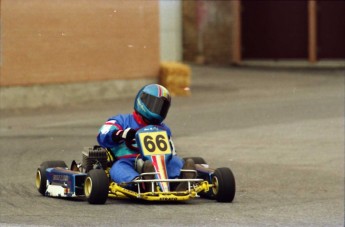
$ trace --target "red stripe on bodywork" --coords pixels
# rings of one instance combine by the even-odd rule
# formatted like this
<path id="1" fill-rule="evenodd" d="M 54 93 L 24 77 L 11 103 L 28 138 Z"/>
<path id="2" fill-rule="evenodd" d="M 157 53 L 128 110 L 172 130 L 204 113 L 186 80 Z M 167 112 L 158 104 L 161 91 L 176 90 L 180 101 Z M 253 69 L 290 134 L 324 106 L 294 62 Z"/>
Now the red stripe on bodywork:
<path id="1" fill-rule="evenodd" d="M 160 157 L 160 159 L 157 159 L 157 156 L 151 156 L 152 163 L 154 167 L 156 172 L 159 172 L 160 176 L 158 177 L 161 179 L 166 179 L 168 178 L 166 173 L 166 169 L 165 156 L 161 156 L 163 157 L 163 161 Z M 163 170 L 162 174 L 165 174 L 162 176 L 160 171 L 159 170 L 158 161 L 162 162 L 161 163 L 161 167 L 162 165 Z"/>
<path id="2" fill-rule="evenodd" d="M 158 169 L 157 160 L 156 156 L 151 156 L 152 163 L 155 169 L 155 172 L 159 172 L 157 171 Z"/>
<path id="3" fill-rule="evenodd" d="M 129 158 L 135 158 L 139 155 L 137 154 L 129 154 L 131 155 L 126 155 L 118 157 L 116 157 L 117 160 L 121 159 L 125 159 L 124 158 L 126 159 Z"/>

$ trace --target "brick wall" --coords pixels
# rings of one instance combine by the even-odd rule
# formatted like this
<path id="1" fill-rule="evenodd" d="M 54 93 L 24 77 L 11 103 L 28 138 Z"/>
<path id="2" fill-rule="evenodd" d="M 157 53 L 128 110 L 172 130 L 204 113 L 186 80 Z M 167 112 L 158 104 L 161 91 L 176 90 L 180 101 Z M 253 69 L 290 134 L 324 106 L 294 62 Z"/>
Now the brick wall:
<path id="1" fill-rule="evenodd" d="M 115 0 L 108 1 L 102 0 L 98 1 L 90 0 L 61 0 L 57 1 L 37 0 L 1 0 L 1 37 L 0 86 L 30 85 L 95 81 L 121 79 L 152 78 L 158 76 L 159 68 L 159 26 L 158 1 L 149 1 L 133 0 L 129 1 Z"/>

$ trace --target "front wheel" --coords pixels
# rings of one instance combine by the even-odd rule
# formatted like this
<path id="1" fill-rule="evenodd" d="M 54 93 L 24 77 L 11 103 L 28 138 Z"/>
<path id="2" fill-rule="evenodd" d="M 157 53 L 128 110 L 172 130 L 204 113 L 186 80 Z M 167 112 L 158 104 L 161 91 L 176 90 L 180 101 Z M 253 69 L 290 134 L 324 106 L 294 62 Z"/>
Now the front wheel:
<path id="1" fill-rule="evenodd" d="M 108 196 L 109 186 L 109 180 L 105 172 L 101 169 L 93 169 L 89 171 L 84 183 L 84 192 L 87 199 L 90 204 L 104 204 L 106 201 Z"/>
<path id="2" fill-rule="evenodd" d="M 64 161 L 60 160 L 56 160 L 58 161 L 47 161 L 43 162 L 37 170 L 36 173 L 36 179 L 35 183 L 38 190 L 44 196 L 47 188 L 47 182 L 46 169 L 49 168 L 53 168 L 58 167 L 67 168 L 67 166 Z"/>
<path id="3" fill-rule="evenodd" d="M 217 168 L 214 172 L 212 176 L 212 182 L 213 188 L 212 186 L 211 191 L 215 199 L 219 202 L 232 202 L 235 196 L 236 188 L 235 180 L 234 176 L 232 172 L 229 168 L 224 167 L 222 168 Z"/>

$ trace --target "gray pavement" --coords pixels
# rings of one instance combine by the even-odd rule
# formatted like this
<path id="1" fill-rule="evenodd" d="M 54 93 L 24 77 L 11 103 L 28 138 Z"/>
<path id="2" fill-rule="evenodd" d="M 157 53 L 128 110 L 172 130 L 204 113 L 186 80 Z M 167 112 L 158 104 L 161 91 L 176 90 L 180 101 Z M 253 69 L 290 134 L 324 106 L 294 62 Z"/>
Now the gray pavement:
<path id="1" fill-rule="evenodd" d="M 0 117 L 0 225 L 89 226 L 93 225 L 102 226 L 235 226 L 344 226 L 344 87 L 345 71 L 341 69 L 278 69 L 250 67 L 240 68 L 225 68 L 193 66 L 192 93 L 191 97 L 174 97 L 170 113 L 166 121 L 172 129 L 178 153 L 182 156 L 201 156 L 213 167 L 229 167 L 233 170 L 237 183 L 237 194 L 233 203 L 228 204 L 202 199 L 197 199 L 183 203 L 151 204 L 109 199 L 105 206 L 92 206 L 83 201 L 55 199 L 40 196 L 34 185 L 34 176 L 37 166 L 44 160 L 63 159 L 68 165 L 72 159 L 81 160 L 81 150 L 86 146 L 94 144 L 98 128 L 109 116 L 119 113 L 131 112 L 135 93 L 132 97 L 103 101 L 82 103 L 57 107 L 33 109 L 1 110 Z"/>

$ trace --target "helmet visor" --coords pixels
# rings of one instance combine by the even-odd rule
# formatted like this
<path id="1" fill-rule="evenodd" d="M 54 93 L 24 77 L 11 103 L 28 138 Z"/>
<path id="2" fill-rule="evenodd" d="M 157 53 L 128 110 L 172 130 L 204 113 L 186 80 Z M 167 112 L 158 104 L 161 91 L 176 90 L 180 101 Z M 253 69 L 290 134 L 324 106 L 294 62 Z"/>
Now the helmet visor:
<path id="1" fill-rule="evenodd" d="M 144 92 L 143 92 L 140 97 L 141 100 L 151 112 L 159 115 L 164 119 L 166 116 L 168 112 L 170 105 L 170 100 L 164 97 L 159 97 L 153 96 Z"/>

